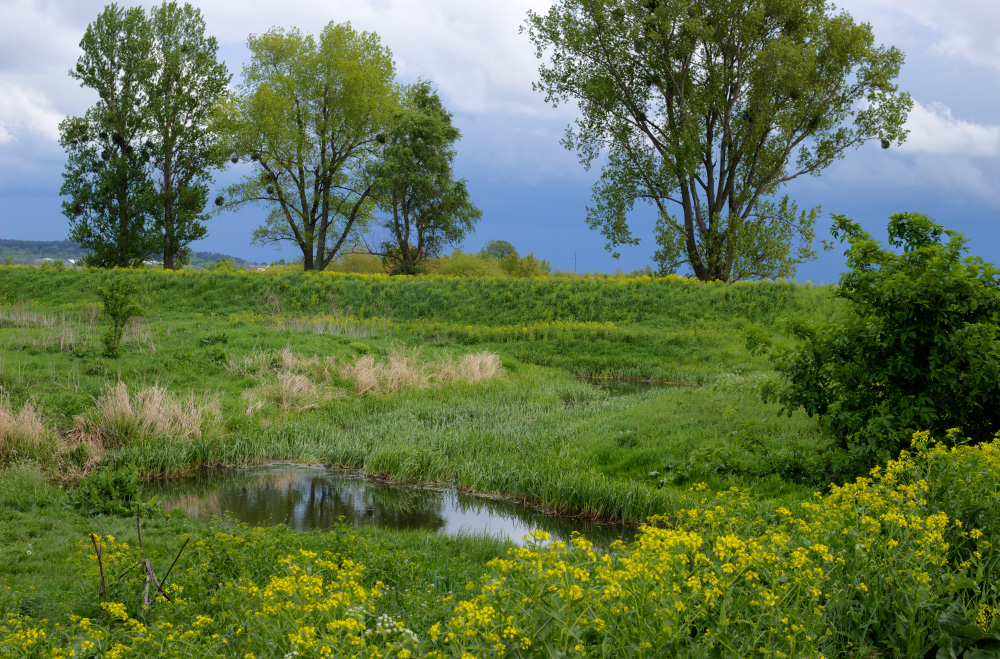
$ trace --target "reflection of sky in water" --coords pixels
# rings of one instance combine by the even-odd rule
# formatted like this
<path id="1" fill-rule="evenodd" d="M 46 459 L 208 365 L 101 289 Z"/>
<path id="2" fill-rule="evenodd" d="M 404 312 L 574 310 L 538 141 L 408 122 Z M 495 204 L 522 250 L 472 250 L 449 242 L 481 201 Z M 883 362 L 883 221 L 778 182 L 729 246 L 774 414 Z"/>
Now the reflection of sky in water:
<path id="1" fill-rule="evenodd" d="M 298 530 L 330 528 L 342 518 L 349 524 L 366 524 L 395 529 L 424 529 L 451 535 L 485 535 L 519 542 L 530 531 L 543 530 L 560 539 L 569 539 L 574 530 L 602 547 L 617 539 L 630 540 L 635 531 L 626 527 L 603 525 L 549 515 L 514 503 L 461 494 L 452 490 L 440 491 L 368 481 L 354 474 L 301 465 L 273 465 L 259 468 L 227 470 L 181 479 L 148 483 L 144 496 L 159 496 L 166 509 L 181 509 L 203 520 L 227 513 L 237 520 L 253 525 L 283 524 Z"/>

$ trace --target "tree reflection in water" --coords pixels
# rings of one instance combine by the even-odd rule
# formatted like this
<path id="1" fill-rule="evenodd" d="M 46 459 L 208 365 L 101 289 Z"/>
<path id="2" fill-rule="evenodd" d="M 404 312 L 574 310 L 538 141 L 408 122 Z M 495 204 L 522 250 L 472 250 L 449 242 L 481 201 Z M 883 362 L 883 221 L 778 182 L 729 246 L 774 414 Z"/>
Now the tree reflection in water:
<path id="1" fill-rule="evenodd" d="M 342 518 L 349 524 L 366 524 L 399 530 L 420 529 L 449 534 L 486 535 L 519 542 L 523 534 L 542 529 L 558 539 L 568 539 L 575 530 L 599 546 L 606 546 L 616 539 L 630 540 L 635 529 L 613 525 L 603 525 L 549 515 L 514 503 L 461 494 L 451 490 L 440 491 L 369 481 L 356 474 L 303 465 L 281 464 L 255 468 L 217 471 L 186 478 L 148 483 L 144 491 L 145 496 L 159 496 L 166 509 L 179 509 L 204 520 L 227 513 L 237 520 L 253 525 L 286 525 L 297 530 L 330 528 Z"/>

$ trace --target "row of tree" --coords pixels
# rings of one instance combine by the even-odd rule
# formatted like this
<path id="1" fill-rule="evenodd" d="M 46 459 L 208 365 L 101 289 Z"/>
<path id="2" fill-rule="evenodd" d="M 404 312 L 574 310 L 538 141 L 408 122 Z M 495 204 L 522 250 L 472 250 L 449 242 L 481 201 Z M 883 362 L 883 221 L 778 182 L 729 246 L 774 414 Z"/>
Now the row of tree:
<path id="1" fill-rule="evenodd" d="M 331 22 L 318 37 L 276 29 L 248 40 L 251 58 L 235 91 L 197 9 L 168 2 L 148 12 L 109 6 L 88 29 L 81 45 L 85 51 L 72 75 L 99 92 L 101 100 L 83 117 L 71 117 L 62 124 L 62 142 L 70 154 L 63 190 L 73 238 L 94 250 L 93 263 L 124 266 L 162 252 L 165 267 L 175 267 L 189 242 L 203 236 L 210 173 L 228 160 L 250 164 L 251 173 L 214 200 L 219 210 L 260 203 L 269 209 L 267 220 L 255 233 L 256 242 L 291 242 L 301 249 L 305 269 L 322 269 L 346 249 L 381 255 L 391 272 L 412 273 L 445 245 L 460 240 L 481 215 L 452 169 L 458 132 L 430 84 L 398 85 L 391 54 L 374 35 Z M 904 122 L 913 101 L 895 85 L 904 54 L 875 44 L 871 28 L 821 0 L 558 0 L 544 15 L 530 12 L 525 27 L 543 63 L 537 88 L 553 103 L 577 101 L 581 116 L 567 131 L 566 147 L 577 150 L 584 165 L 603 162 L 587 221 L 606 236 L 609 250 L 640 241 L 628 226 L 635 202 L 652 204 L 657 212 L 655 259 L 661 274 L 687 268 L 704 280 L 793 276 L 797 264 L 809 258 L 819 209 L 801 211 L 781 190 L 788 182 L 804 174 L 817 174 L 852 148 L 874 139 L 885 148 L 905 140 Z"/>
<path id="2" fill-rule="evenodd" d="M 235 91 L 197 8 L 166 1 L 148 12 L 109 5 L 88 28 L 81 43 L 83 53 L 71 75 L 99 94 L 99 101 L 82 117 L 69 117 L 60 125 L 61 141 L 69 156 L 62 189 L 64 213 L 70 218 L 70 237 L 92 251 L 87 260 L 96 266 L 133 266 L 162 254 L 164 267 L 173 269 L 184 263 L 191 242 L 206 235 L 205 222 L 211 213 L 251 205 L 265 205 L 269 216 L 253 237 L 260 243 L 291 242 L 301 250 L 305 270 L 321 270 L 345 250 L 360 250 L 381 256 L 390 272 L 412 274 L 447 245 L 461 240 L 482 215 L 470 200 L 465 180 L 456 180 L 453 169 L 454 145 L 461 135 L 429 82 L 399 85 L 392 56 L 375 34 L 355 31 L 347 24 L 329 24 L 318 37 L 279 29 L 248 38 L 251 58 Z M 213 171 L 242 161 L 251 172 L 216 197 L 213 211 L 207 208 Z"/>

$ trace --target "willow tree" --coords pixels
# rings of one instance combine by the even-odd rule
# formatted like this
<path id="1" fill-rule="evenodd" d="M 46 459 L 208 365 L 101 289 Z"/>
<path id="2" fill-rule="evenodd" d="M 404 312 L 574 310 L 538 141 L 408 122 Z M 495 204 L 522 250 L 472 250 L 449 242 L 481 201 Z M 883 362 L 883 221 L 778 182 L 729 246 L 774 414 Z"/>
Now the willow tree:
<path id="1" fill-rule="evenodd" d="M 296 30 L 275 29 L 247 40 L 252 57 L 243 70 L 243 82 L 223 121 L 236 154 L 252 166 L 252 173 L 227 190 L 226 199 L 217 200 L 230 207 L 261 203 L 270 209 L 266 220 L 253 234 L 257 243 L 291 242 L 301 250 L 305 270 L 323 270 L 365 225 L 372 213 L 371 186 L 365 170 L 380 151 L 386 125 L 399 103 L 392 56 L 373 33 L 354 31 L 349 24 L 329 23 L 317 39 Z"/>
<path id="2" fill-rule="evenodd" d="M 904 122 L 913 102 L 894 83 L 904 59 L 899 49 L 876 46 L 871 28 L 821 0 L 558 0 L 545 14 L 530 12 L 525 26 L 542 64 L 537 87 L 552 104 L 576 100 L 581 115 L 567 130 L 564 145 L 577 151 L 585 167 L 603 159 L 603 169 L 588 210 L 588 224 L 604 233 L 609 250 L 639 242 L 626 219 L 637 201 L 652 204 L 657 212 L 657 261 L 665 273 L 687 265 L 699 279 L 733 281 L 746 278 L 790 276 L 798 263 L 813 256 L 810 248 L 817 209 L 800 212 L 793 200 L 777 196 L 786 183 L 804 174 L 818 174 L 850 149 L 875 139 L 885 148 L 905 140 Z"/>

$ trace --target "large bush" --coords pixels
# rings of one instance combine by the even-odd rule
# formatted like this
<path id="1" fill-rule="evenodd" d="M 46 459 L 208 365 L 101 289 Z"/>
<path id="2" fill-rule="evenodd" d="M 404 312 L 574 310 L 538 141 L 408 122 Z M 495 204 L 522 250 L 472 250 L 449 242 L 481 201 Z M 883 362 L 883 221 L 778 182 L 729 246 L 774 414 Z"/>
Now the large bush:
<path id="1" fill-rule="evenodd" d="M 782 404 L 787 412 L 802 408 L 810 415 L 817 415 L 842 442 L 857 465 L 885 460 L 906 446 L 913 431 L 928 430 L 940 437 L 949 428 L 959 428 L 974 441 L 987 440 L 1000 426 L 1000 355 L 997 324 L 1000 295 L 997 269 L 977 257 L 963 256 L 967 241 L 962 235 L 947 231 L 919 213 L 896 213 L 889 219 L 889 244 L 900 252 L 884 248 L 853 221 L 836 215 L 832 234 L 850 245 L 846 253 L 849 270 L 841 278 L 836 295 L 848 302 L 845 314 L 820 327 L 800 325 L 791 328 L 801 342 L 796 349 L 775 355 L 775 364 L 783 383 L 766 391 L 765 396 Z"/>

